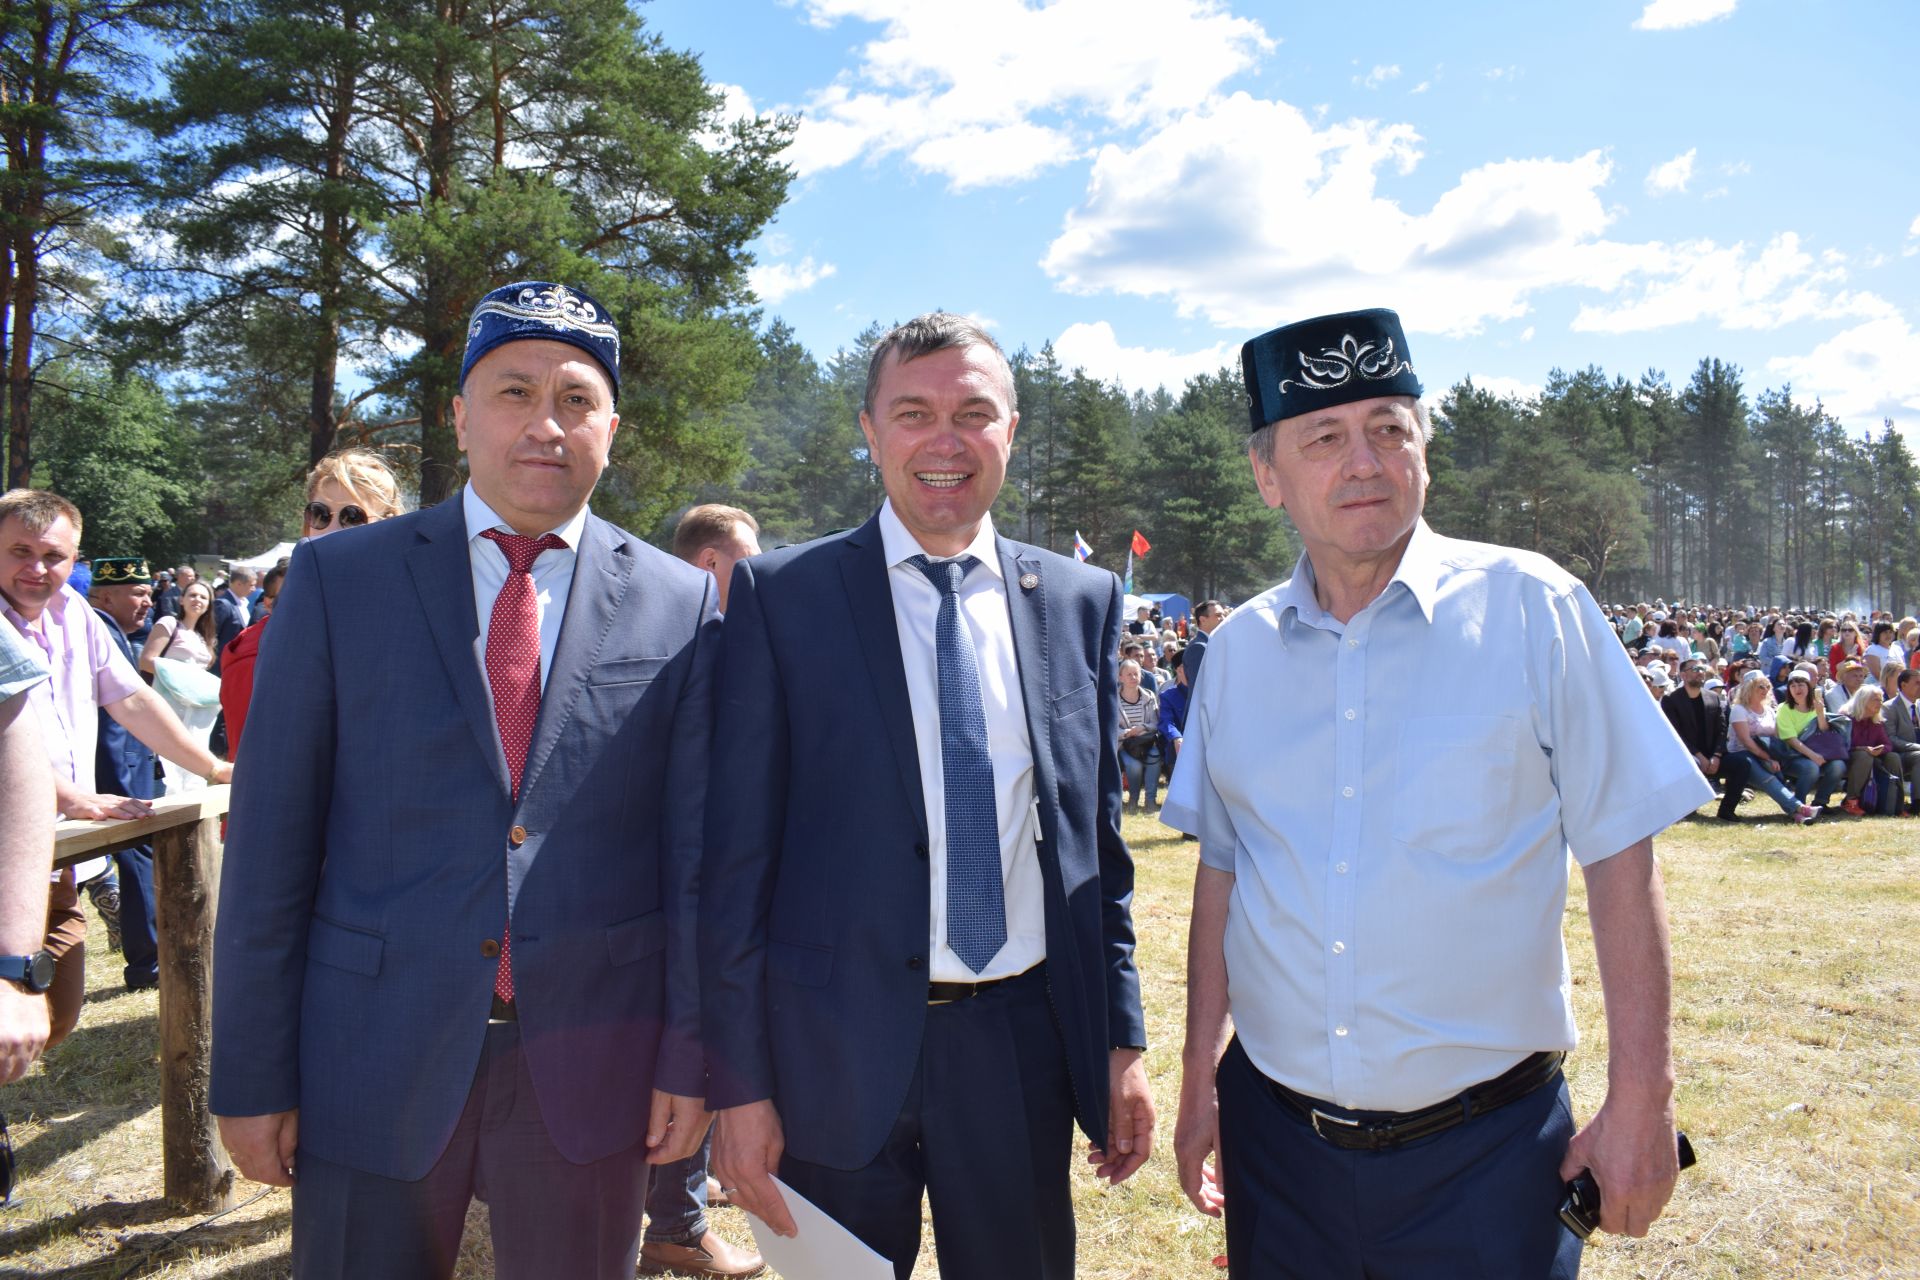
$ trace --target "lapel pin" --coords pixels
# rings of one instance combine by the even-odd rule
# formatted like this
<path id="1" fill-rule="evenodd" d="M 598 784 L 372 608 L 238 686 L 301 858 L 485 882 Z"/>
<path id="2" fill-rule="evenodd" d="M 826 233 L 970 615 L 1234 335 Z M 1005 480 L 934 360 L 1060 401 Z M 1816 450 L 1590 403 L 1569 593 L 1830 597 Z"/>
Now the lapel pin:
<path id="1" fill-rule="evenodd" d="M 1039 575 L 1030 572 L 1021 576 L 1019 583 L 1022 589 L 1031 591 L 1039 586 Z"/>

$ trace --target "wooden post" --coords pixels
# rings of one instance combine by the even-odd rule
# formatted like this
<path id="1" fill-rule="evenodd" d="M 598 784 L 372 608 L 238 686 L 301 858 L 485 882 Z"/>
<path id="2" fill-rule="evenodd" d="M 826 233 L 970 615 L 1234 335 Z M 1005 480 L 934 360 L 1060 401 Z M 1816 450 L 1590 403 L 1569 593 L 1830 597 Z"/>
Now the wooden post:
<path id="1" fill-rule="evenodd" d="M 154 846 L 160 973 L 159 1004 L 165 1197 L 195 1212 L 213 1212 L 230 1208 L 235 1201 L 235 1173 L 222 1146 L 209 1105 L 211 1055 L 213 938 L 221 840 L 217 815 L 155 833 Z"/>

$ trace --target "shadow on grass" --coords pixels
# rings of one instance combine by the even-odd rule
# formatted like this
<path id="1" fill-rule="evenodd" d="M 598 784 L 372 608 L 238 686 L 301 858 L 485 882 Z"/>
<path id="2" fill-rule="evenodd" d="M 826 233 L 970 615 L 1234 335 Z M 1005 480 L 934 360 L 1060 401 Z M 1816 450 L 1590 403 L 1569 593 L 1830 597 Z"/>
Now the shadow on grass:
<path id="1" fill-rule="evenodd" d="M 90 1206 L 56 1217 L 42 1219 L 0 1234 L 0 1258 L 7 1258 L 32 1249 L 68 1233 L 91 1229 L 112 1229 L 151 1224 L 179 1216 L 179 1210 L 162 1198 L 157 1197 L 135 1202 L 113 1202 Z"/>
<path id="2" fill-rule="evenodd" d="M 154 1274 L 186 1257 L 203 1258 L 248 1249 L 286 1233 L 290 1227 L 290 1207 L 259 1219 L 194 1226 L 175 1232 L 152 1231 L 122 1236 L 113 1252 L 64 1269 L 32 1272 L 46 1280 L 126 1280 Z M 132 1205 L 98 1207 L 70 1216 L 75 1227 L 106 1227 L 164 1220 L 178 1213 L 163 1200 L 156 1199 Z M 215 1272 L 223 1280 L 283 1280 L 290 1272 L 290 1260 L 284 1252 L 270 1257 L 238 1264 L 232 1269 Z M 150 1216 L 121 1224 L 101 1219 L 101 1214 L 115 1209 L 143 1211 Z"/>

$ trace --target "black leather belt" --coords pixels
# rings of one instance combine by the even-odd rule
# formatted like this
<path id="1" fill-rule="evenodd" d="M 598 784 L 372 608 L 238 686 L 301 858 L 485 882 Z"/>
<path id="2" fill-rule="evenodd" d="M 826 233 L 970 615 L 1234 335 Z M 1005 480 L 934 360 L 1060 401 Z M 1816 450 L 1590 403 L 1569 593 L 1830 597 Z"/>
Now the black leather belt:
<path id="1" fill-rule="evenodd" d="M 491 1023 L 517 1021 L 517 1003 L 503 1000 L 496 993 L 493 997 L 488 1020 Z"/>
<path id="2" fill-rule="evenodd" d="M 1500 1076 L 1467 1089 L 1455 1097 L 1419 1111 L 1362 1118 L 1339 1115 L 1333 1105 L 1296 1092 L 1272 1080 L 1265 1080 L 1274 1097 L 1308 1124 L 1325 1141 L 1344 1150 L 1385 1151 L 1438 1134 L 1528 1096 L 1559 1076 L 1564 1058 L 1562 1051 L 1541 1051 L 1530 1056 Z"/>
<path id="3" fill-rule="evenodd" d="M 1043 961 L 1020 973 L 1002 978 L 974 983 L 958 982 L 930 982 L 928 986 L 928 1005 L 943 1005 L 972 998 L 1000 985 L 1031 975 L 1043 967 Z"/>

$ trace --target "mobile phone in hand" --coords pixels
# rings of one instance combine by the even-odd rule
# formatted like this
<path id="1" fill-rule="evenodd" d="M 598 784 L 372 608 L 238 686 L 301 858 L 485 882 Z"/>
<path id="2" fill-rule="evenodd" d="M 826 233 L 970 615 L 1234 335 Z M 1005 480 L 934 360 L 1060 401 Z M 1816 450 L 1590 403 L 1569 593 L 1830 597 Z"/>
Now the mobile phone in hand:
<path id="1" fill-rule="evenodd" d="M 1599 1226 L 1601 1199 L 1599 1187 L 1590 1170 L 1584 1169 L 1566 1184 L 1566 1196 L 1559 1210 L 1560 1219 L 1584 1244 Z M 1679 1169 L 1684 1170 L 1696 1164 L 1695 1153 L 1685 1132 L 1676 1132 Z"/>

